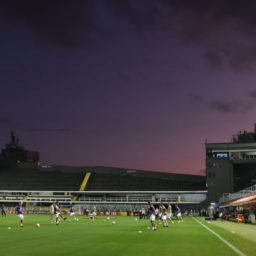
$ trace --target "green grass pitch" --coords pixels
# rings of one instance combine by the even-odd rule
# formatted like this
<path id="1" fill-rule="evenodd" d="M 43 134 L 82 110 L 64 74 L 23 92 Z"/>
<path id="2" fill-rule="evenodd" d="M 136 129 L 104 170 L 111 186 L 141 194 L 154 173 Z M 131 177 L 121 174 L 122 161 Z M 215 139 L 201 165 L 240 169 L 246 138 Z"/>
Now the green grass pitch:
<path id="1" fill-rule="evenodd" d="M 99 217 L 94 221 L 84 216 L 79 217 L 79 221 L 62 220 L 59 226 L 50 223 L 49 216 L 43 215 L 25 215 L 25 223 L 23 229 L 19 225 L 17 215 L 9 215 L 5 218 L 0 218 L 0 255 L 3 256 L 60 256 L 58 255 L 83 256 L 149 256 L 154 255 L 169 256 L 173 255 L 183 256 L 187 255 L 191 256 L 245 255 L 249 256 L 256 255 L 256 225 L 252 225 L 232 223 L 222 225 L 220 221 L 210 224 L 202 218 L 198 218 L 186 217 L 183 223 L 170 224 L 168 228 L 163 227 L 158 223 L 158 230 L 153 232 L 150 228 L 149 220 L 140 220 L 133 217 L 111 217 L 108 219 L 105 217 Z M 242 231 L 244 227 L 249 228 L 251 234 L 254 238 L 244 236 Z M 40 223 L 40 228 L 36 227 L 36 223 Z M 229 247 L 233 245 L 237 251 Z M 117 224 L 112 224 L 113 220 Z M 239 231 L 241 228 L 241 235 Z"/>

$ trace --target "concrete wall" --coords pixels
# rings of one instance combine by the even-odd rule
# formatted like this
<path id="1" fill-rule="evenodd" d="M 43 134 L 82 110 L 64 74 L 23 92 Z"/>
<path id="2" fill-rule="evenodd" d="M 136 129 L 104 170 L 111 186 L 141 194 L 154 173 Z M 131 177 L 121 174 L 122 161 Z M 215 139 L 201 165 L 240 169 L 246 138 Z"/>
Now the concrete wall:
<path id="1" fill-rule="evenodd" d="M 216 202 L 223 194 L 224 193 L 233 193 L 233 165 L 230 159 L 223 159 L 211 158 L 206 160 L 206 172 L 207 176 L 206 178 L 207 182 L 208 194 L 208 201 L 211 202 Z"/>

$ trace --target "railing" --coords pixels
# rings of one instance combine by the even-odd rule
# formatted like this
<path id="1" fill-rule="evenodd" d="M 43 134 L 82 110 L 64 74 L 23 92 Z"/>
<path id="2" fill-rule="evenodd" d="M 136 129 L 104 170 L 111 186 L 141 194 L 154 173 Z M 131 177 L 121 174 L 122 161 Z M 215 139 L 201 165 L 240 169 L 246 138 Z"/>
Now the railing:
<path id="1" fill-rule="evenodd" d="M 5 202 L 18 202 L 20 201 L 28 203 L 50 203 L 55 201 L 59 201 L 61 203 L 72 203 L 76 204 L 97 203 L 105 203 L 113 204 L 117 203 L 134 204 L 147 204 L 148 201 L 159 203 L 159 202 L 172 203 L 178 202 L 181 203 L 189 203 L 196 204 L 202 202 L 206 197 L 206 191 L 139 191 L 10 191 L 12 190 L 6 191 L 1 190 L 0 193 L 0 201 Z M 73 200 L 75 196 L 76 200 Z"/>
<path id="2" fill-rule="evenodd" d="M 219 199 L 219 203 L 221 204 L 225 204 L 231 201 L 242 198 L 247 196 L 256 194 L 256 184 L 254 185 L 249 187 L 234 193 L 230 194 L 223 194 L 223 196 Z"/>

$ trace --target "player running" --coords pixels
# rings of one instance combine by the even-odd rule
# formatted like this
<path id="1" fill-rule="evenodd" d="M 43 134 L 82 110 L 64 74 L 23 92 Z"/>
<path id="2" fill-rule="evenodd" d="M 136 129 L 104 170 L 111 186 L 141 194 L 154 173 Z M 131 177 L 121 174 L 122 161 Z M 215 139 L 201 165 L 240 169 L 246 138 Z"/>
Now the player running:
<path id="1" fill-rule="evenodd" d="M 160 214 L 159 215 L 161 219 L 163 226 L 164 227 L 168 227 L 169 225 L 168 226 L 167 216 L 167 212 L 166 208 L 162 202 L 159 207 Z"/>
<path id="2" fill-rule="evenodd" d="M 55 221 L 56 225 L 59 225 L 60 221 L 60 208 L 58 202 L 54 202 L 53 207 L 54 207 L 54 211 Z"/>
<path id="3" fill-rule="evenodd" d="M 20 225 L 20 227 L 23 227 L 24 221 L 24 208 L 22 204 L 22 202 L 21 202 L 16 206 L 15 210 L 19 219 Z"/>
<path id="4" fill-rule="evenodd" d="M 1 209 L 1 213 L 2 217 L 6 217 L 6 211 L 5 206 L 6 205 L 2 204 Z"/>
<path id="5" fill-rule="evenodd" d="M 182 219 L 181 211 L 178 205 L 176 205 L 176 213 L 177 215 L 178 223 L 183 222 L 183 217 Z"/>
<path id="6" fill-rule="evenodd" d="M 167 219 L 171 221 L 172 224 L 174 224 L 174 222 L 172 218 L 173 217 L 172 206 L 171 204 L 168 204 L 167 209 Z"/>
<path id="7" fill-rule="evenodd" d="M 71 220 L 76 220 L 75 215 L 75 211 L 73 206 L 71 203 L 71 206 L 69 212 Z"/>
<path id="8" fill-rule="evenodd" d="M 59 202 L 56 202 L 53 204 L 54 208 L 55 221 L 56 225 L 59 225 L 60 222 L 60 218 L 63 218 L 61 219 L 66 220 L 66 217 L 64 217 L 61 215 L 61 211 L 60 207 Z"/>
<path id="9" fill-rule="evenodd" d="M 96 205 L 93 205 L 92 210 L 92 218 L 94 221 L 97 215 L 97 212 Z"/>
<path id="10" fill-rule="evenodd" d="M 50 205 L 50 222 L 53 223 L 54 223 L 54 215 L 55 217 L 54 208 L 54 203 Z"/>
<path id="11" fill-rule="evenodd" d="M 148 212 L 150 220 L 151 226 L 153 231 L 157 231 L 155 230 L 157 229 L 155 219 L 156 221 L 155 209 L 154 205 L 149 202 L 148 201 L 149 207 Z"/>
<path id="12" fill-rule="evenodd" d="M 93 205 L 92 209 L 91 210 L 90 218 L 93 220 L 95 220 L 97 215 L 96 205 Z"/>

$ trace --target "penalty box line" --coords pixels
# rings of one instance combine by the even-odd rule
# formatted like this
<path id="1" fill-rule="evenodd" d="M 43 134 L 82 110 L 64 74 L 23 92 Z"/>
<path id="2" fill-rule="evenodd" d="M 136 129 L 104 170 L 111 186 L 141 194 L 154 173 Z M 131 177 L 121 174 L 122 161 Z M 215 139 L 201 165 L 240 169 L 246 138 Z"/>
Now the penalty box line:
<path id="1" fill-rule="evenodd" d="M 242 252 L 237 248 L 222 237 L 214 231 L 207 226 L 205 225 L 197 219 L 193 217 L 194 220 L 196 221 L 202 226 L 217 237 L 218 238 L 229 247 L 234 251 L 240 256 L 245 256 L 247 255 Z"/>

